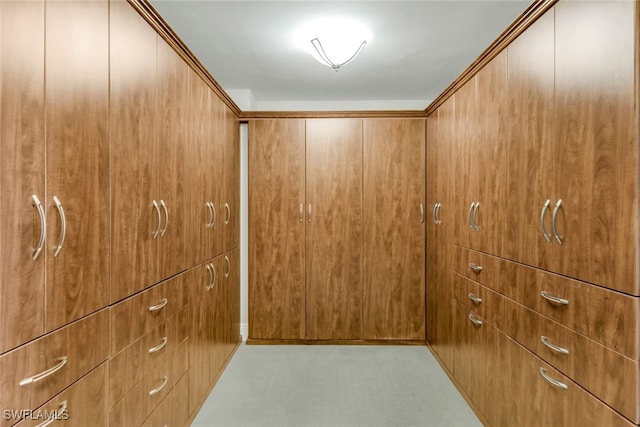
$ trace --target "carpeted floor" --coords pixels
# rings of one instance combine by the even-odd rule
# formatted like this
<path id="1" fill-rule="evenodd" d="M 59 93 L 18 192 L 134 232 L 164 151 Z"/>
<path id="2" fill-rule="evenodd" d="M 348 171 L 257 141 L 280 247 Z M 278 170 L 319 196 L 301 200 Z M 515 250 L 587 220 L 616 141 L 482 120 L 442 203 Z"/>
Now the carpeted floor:
<path id="1" fill-rule="evenodd" d="M 473 427 L 481 424 L 427 349 L 423 347 L 401 346 L 329 346 L 317 345 L 283 346 L 241 345 L 234 357 L 192 424 L 195 427 L 255 427 L 262 426 L 285 427 L 337 427 L 412 426 Z"/>

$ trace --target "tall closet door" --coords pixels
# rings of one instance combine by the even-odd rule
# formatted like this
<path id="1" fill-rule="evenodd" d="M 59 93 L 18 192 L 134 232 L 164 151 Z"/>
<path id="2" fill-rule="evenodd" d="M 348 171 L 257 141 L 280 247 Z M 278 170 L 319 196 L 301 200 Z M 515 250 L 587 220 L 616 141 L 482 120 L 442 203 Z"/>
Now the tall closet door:
<path id="1" fill-rule="evenodd" d="M 0 195 L 0 310 L 0 353 L 38 336 L 44 332 L 45 272 L 44 211 L 39 216 L 33 195 L 44 208 L 46 203 L 45 184 L 44 80 L 44 1 L 14 2 L 0 1 Z M 38 246 L 43 247 L 34 260 Z"/>
<path id="2" fill-rule="evenodd" d="M 362 121 L 358 119 L 313 119 L 306 122 L 307 222 L 306 245 L 306 339 L 360 339 L 362 335 L 362 130 Z"/>
<path id="3" fill-rule="evenodd" d="M 46 329 L 50 331 L 107 305 L 109 301 L 109 108 L 109 50 L 108 1 L 72 2 L 48 1 L 46 12 L 46 109 L 47 135 L 47 244 Z"/>
<path id="4" fill-rule="evenodd" d="M 111 300 L 117 301 L 153 283 L 156 252 L 154 233 L 159 227 L 160 215 L 153 205 L 155 184 L 157 151 L 155 142 L 156 50 L 156 33 L 125 0 L 111 0 L 110 5 L 110 109 L 111 157 Z"/>
<path id="5" fill-rule="evenodd" d="M 249 242 L 249 337 L 253 339 L 305 339 L 305 237 L 306 211 L 304 207 L 305 199 L 305 120 L 286 119 L 282 120 L 258 120 L 249 122 Z"/>
<path id="6" fill-rule="evenodd" d="M 224 194 L 225 182 L 225 147 L 226 143 L 225 122 L 225 105 L 217 95 L 207 87 L 209 103 L 209 117 L 210 125 L 209 134 L 206 139 L 206 143 L 209 147 L 210 154 L 206 160 L 205 165 L 207 172 L 207 179 L 211 181 L 211 190 L 212 209 L 214 212 L 214 219 L 211 229 L 211 235 L 212 239 L 209 243 L 209 251 L 216 256 L 224 252 L 224 248 L 225 240 L 224 236 L 225 230 L 229 224 L 227 210 L 225 206 Z"/>
<path id="7" fill-rule="evenodd" d="M 240 186 L 240 152 L 239 129 L 239 122 L 231 109 L 220 100 L 221 109 L 222 111 L 221 118 L 223 125 L 222 149 L 223 157 L 223 161 L 221 165 L 223 168 L 221 219 L 222 227 L 222 247 L 225 252 L 239 246 L 240 194 L 239 190 Z"/>
<path id="8" fill-rule="evenodd" d="M 424 251 L 425 246 L 424 231 L 425 208 L 424 203 L 425 176 L 424 171 L 425 119 L 370 119 L 363 122 L 364 189 L 363 218 L 364 253 L 363 262 L 363 339 L 425 340 L 424 326 L 425 322 Z"/>

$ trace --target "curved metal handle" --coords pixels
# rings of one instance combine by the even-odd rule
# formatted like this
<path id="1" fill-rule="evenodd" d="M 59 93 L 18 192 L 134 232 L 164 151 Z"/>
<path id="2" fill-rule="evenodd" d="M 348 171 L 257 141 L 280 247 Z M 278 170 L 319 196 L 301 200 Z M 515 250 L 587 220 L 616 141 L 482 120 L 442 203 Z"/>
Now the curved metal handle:
<path id="1" fill-rule="evenodd" d="M 217 273 L 214 265 L 212 264 L 208 264 L 210 265 L 212 278 L 210 285 L 207 287 L 207 291 L 210 291 L 214 287 L 217 280 Z"/>
<path id="2" fill-rule="evenodd" d="M 552 231 L 556 240 L 561 246 L 563 242 L 558 232 L 557 227 L 557 215 L 560 208 L 562 204 L 562 199 L 559 199 L 556 204 L 553 212 L 552 221 Z"/>
<path id="3" fill-rule="evenodd" d="M 55 249 L 53 255 L 56 258 L 62 249 L 66 235 L 66 218 L 62 204 L 58 198 L 55 195 L 53 198 L 54 204 L 59 214 L 61 222 L 61 232 L 58 244 Z"/>
<path id="4" fill-rule="evenodd" d="M 227 267 L 227 270 L 224 275 L 224 278 L 228 278 L 230 276 L 231 270 L 230 261 L 228 257 L 228 256 L 225 255 L 225 259 Z"/>
<path id="5" fill-rule="evenodd" d="M 557 297 L 552 295 L 545 291 L 540 291 L 540 295 L 547 300 L 555 303 L 563 305 L 567 305 L 569 304 L 569 300 Z"/>
<path id="6" fill-rule="evenodd" d="M 540 225 L 542 232 L 543 235 L 547 242 L 551 242 L 551 238 L 546 229 L 544 222 L 544 220 L 546 213 L 550 206 L 550 201 L 548 198 L 545 202 L 541 211 L 540 218 Z"/>
<path id="7" fill-rule="evenodd" d="M 165 225 L 160 232 L 160 236 L 164 236 L 165 232 L 166 233 L 168 225 L 169 225 L 169 215 L 167 207 L 163 199 L 160 202 L 160 206 L 163 208 L 165 216 Z"/>
<path id="8" fill-rule="evenodd" d="M 44 210 L 42 205 L 35 193 L 32 197 L 33 206 L 37 209 L 40 221 L 40 235 L 38 243 L 36 248 L 32 256 L 32 259 L 35 260 L 38 258 L 44 246 L 45 241 L 46 237 L 46 220 Z"/>
<path id="9" fill-rule="evenodd" d="M 424 223 L 424 207 L 422 203 L 419 205 L 420 211 L 420 223 Z"/>
<path id="10" fill-rule="evenodd" d="M 225 203 L 224 206 L 227 214 L 225 219 L 224 224 L 227 225 L 230 223 L 231 216 L 230 207 L 228 203 Z"/>
<path id="11" fill-rule="evenodd" d="M 483 323 L 483 321 L 479 319 L 476 318 L 473 314 L 474 313 L 469 313 L 468 317 L 470 321 L 476 325 L 481 326 Z"/>
<path id="12" fill-rule="evenodd" d="M 437 215 L 436 213 L 439 203 L 435 203 L 432 210 L 432 216 L 434 224 L 438 224 Z"/>
<path id="13" fill-rule="evenodd" d="M 312 206 L 309 202 L 308 207 L 308 222 L 311 223 L 312 221 Z"/>
<path id="14" fill-rule="evenodd" d="M 52 367 L 46 370 L 32 376 L 23 379 L 19 382 L 19 386 L 23 386 L 37 382 L 48 377 L 58 371 L 64 367 L 68 360 L 67 356 L 59 358 L 57 363 Z"/>
<path id="15" fill-rule="evenodd" d="M 161 343 L 157 346 L 150 348 L 149 347 L 148 353 L 151 354 L 155 353 L 159 351 L 166 346 L 167 342 L 168 342 L 168 338 L 166 336 L 162 338 Z"/>
<path id="16" fill-rule="evenodd" d="M 475 204 L 476 203 L 472 202 L 469 208 L 468 215 L 468 219 L 469 227 L 471 230 L 475 230 L 474 225 L 472 221 L 472 215 Z"/>
<path id="17" fill-rule="evenodd" d="M 480 231 L 480 227 L 478 223 L 477 216 L 478 210 L 480 206 L 480 202 L 476 202 L 474 207 L 472 216 L 473 220 L 474 228 L 475 231 Z"/>
<path id="18" fill-rule="evenodd" d="M 567 355 L 569 354 L 569 350 L 565 348 L 555 345 L 549 341 L 547 337 L 545 336 L 541 336 L 541 341 L 544 345 L 557 352 L 561 354 Z"/>
<path id="19" fill-rule="evenodd" d="M 435 223 L 439 224 L 437 225 L 442 224 L 442 221 L 439 216 L 440 210 L 442 208 L 442 204 L 441 203 L 437 203 L 436 214 L 436 218 L 437 222 Z"/>
<path id="20" fill-rule="evenodd" d="M 61 415 L 63 413 L 67 411 L 68 404 L 67 400 L 63 400 L 56 411 L 53 411 L 53 413 L 50 412 L 46 415 L 48 415 L 48 419 L 42 423 L 39 424 L 35 427 L 46 427 L 50 425 L 58 419 L 63 419 Z"/>
<path id="21" fill-rule="evenodd" d="M 474 293 L 469 293 L 468 295 L 469 299 L 471 299 L 475 304 L 479 304 L 482 303 L 483 299 L 479 297 L 473 294 Z"/>
<path id="22" fill-rule="evenodd" d="M 302 203 L 300 203 L 299 206 L 299 222 L 301 223 L 303 222 L 304 212 L 304 208 Z"/>
<path id="23" fill-rule="evenodd" d="M 158 223 L 156 230 L 154 231 L 152 236 L 154 240 L 155 239 L 156 239 L 160 232 L 161 224 L 162 223 L 161 214 L 158 203 L 154 199 L 152 203 L 154 209 L 156 210 Z"/>
<path id="24" fill-rule="evenodd" d="M 207 291 L 209 291 L 213 285 L 213 273 L 211 269 L 212 268 L 212 264 L 207 264 L 206 267 L 207 272 L 209 277 L 209 281 L 205 287 Z"/>
<path id="25" fill-rule="evenodd" d="M 164 376 L 162 380 L 162 383 L 157 387 L 149 391 L 149 396 L 152 396 L 160 392 L 166 385 L 168 381 L 168 376 Z"/>
<path id="26" fill-rule="evenodd" d="M 211 223 L 211 227 L 214 227 L 215 225 L 217 214 L 215 206 L 216 205 L 212 202 L 210 202 L 212 211 L 213 211 L 213 218 Z"/>
<path id="27" fill-rule="evenodd" d="M 167 305 L 168 301 L 168 299 L 167 298 L 163 298 L 159 304 L 148 307 L 148 311 L 151 312 L 159 311 L 160 310 Z"/>
<path id="28" fill-rule="evenodd" d="M 206 228 L 210 228 L 213 226 L 214 216 L 213 206 L 211 202 L 206 202 L 206 206 L 209 213 L 209 221 L 206 222 L 205 226 Z"/>
<path id="29" fill-rule="evenodd" d="M 483 270 L 482 266 L 480 266 L 474 263 L 469 263 L 468 265 L 471 270 L 477 273 L 481 272 Z"/>
<path id="30" fill-rule="evenodd" d="M 539 371 L 541 376 L 547 381 L 553 385 L 564 390 L 568 390 L 568 386 L 565 384 L 550 377 L 546 374 L 546 370 L 542 367 L 540 367 Z"/>

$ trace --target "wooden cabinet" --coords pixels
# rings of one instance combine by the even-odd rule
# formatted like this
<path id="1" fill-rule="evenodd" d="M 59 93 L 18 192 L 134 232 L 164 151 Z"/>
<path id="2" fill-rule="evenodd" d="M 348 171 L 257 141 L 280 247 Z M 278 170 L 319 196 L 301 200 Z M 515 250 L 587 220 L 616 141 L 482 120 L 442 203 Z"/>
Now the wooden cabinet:
<path id="1" fill-rule="evenodd" d="M 362 217 L 362 121 L 357 119 L 315 119 L 306 121 L 306 174 L 307 216 L 305 261 L 306 265 L 306 339 L 361 339 L 362 333 Z"/>
<path id="2" fill-rule="evenodd" d="M 239 122 L 234 113 L 220 99 L 216 97 L 221 116 L 220 121 L 223 126 L 222 134 L 223 178 L 223 185 L 221 189 L 221 203 L 222 241 L 221 245 L 222 251 L 227 252 L 239 246 L 240 228 L 240 147 Z"/>
<path id="3" fill-rule="evenodd" d="M 425 238 L 424 223 L 426 215 L 424 197 L 425 119 L 364 119 L 363 124 L 363 173 L 363 238 L 363 339 L 425 340 L 425 310 L 424 260 Z"/>

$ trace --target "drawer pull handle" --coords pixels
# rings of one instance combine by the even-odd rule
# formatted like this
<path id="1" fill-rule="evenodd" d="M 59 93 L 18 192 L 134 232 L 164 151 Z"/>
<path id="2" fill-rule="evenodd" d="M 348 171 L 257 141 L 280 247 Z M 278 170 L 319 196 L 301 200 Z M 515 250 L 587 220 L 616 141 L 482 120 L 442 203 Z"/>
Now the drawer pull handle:
<path id="1" fill-rule="evenodd" d="M 469 293 L 468 295 L 469 299 L 471 299 L 474 303 L 479 304 L 483 301 L 482 298 L 479 297 L 473 294 L 474 293 Z"/>
<path id="2" fill-rule="evenodd" d="M 557 346 L 550 342 L 546 336 L 541 336 L 541 341 L 544 345 L 553 350 L 561 354 L 567 355 L 569 354 L 569 350 L 562 347 Z"/>
<path id="3" fill-rule="evenodd" d="M 66 218 L 62 204 L 58 198 L 58 197 L 54 196 L 53 198 L 54 204 L 59 214 L 61 222 L 61 232 L 58 244 L 55 249 L 53 255 L 55 257 L 57 257 L 62 249 L 65 240 L 66 234 Z"/>
<path id="4" fill-rule="evenodd" d="M 149 348 L 148 352 L 151 354 L 155 353 L 159 351 L 166 346 L 167 342 L 168 342 L 168 338 L 165 336 L 164 338 L 163 336 L 161 343 L 157 346 L 150 348 Z"/>
<path id="5" fill-rule="evenodd" d="M 557 297 L 554 296 L 545 291 L 540 291 L 540 295 L 547 300 L 555 303 L 563 305 L 567 305 L 569 304 L 569 300 Z"/>
<path id="6" fill-rule="evenodd" d="M 471 270 L 477 273 L 481 272 L 483 268 L 480 266 L 474 263 L 469 263 L 468 265 Z"/>
<path id="7" fill-rule="evenodd" d="M 539 371 L 541 376 L 547 381 L 553 385 L 564 390 L 568 390 L 568 386 L 565 384 L 550 377 L 546 374 L 546 370 L 542 367 L 540 367 Z"/>
<path id="8" fill-rule="evenodd" d="M 161 231 L 160 232 L 160 237 L 164 236 L 167 230 L 169 223 L 169 215 L 167 206 L 163 199 L 162 201 L 161 199 L 160 204 L 164 211 L 165 217 L 165 224 Z"/>
<path id="9" fill-rule="evenodd" d="M 48 419 L 42 423 L 39 424 L 35 427 L 46 427 L 50 425 L 58 419 L 66 419 L 61 415 L 64 414 L 67 410 L 67 400 L 64 400 L 59 406 L 58 410 L 52 413 L 48 413 Z"/>
<path id="10" fill-rule="evenodd" d="M 159 304 L 152 306 L 148 307 L 149 312 L 154 312 L 160 310 L 167 305 L 168 301 L 167 298 L 163 298 L 161 302 Z"/>
<path id="11" fill-rule="evenodd" d="M 228 257 L 228 256 L 225 255 L 225 260 L 227 268 L 227 270 L 224 275 L 224 278 L 228 278 L 230 276 L 231 270 L 230 261 Z"/>
<path id="12" fill-rule="evenodd" d="M 44 210 L 42 205 L 35 193 L 34 195 L 32 195 L 33 206 L 36 207 L 39 216 L 40 224 L 40 235 L 39 239 L 38 244 L 32 256 L 32 259 L 35 260 L 38 258 L 44 246 L 46 235 L 46 222 Z"/>
<path id="13" fill-rule="evenodd" d="M 473 314 L 474 313 L 470 313 L 468 316 L 469 320 L 476 325 L 481 326 L 483 323 L 483 321 L 479 319 L 476 318 Z"/>
<path id="14" fill-rule="evenodd" d="M 563 241 L 557 230 L 557 217 L 558 211 L 559 211 L 562 204 L 562 199 L 559 199 L 556 204 L 553 212 L 552 221 L 552 230 L 555 238 L 558 243 L 558 244 L 562 245 Z"/>
<path id="15" fill-rule="evenodd" d="M 546 213 L 550 206 L 550 201 L 551 200 L 547 199 L 543 206 L 540 217 L 540 226 L 544 237 L 547 242 L 551 242 L 551 238 L 546 229 L 545 225 L 544 220 Z"/>
<path id="16" fill-rule="evenodd" d="M 33 383 L 37 382 L 48 377 L 58 371 L 64 367 L 68 360 L 67 355 L 58 359 L 58 363 L 52 367 L 42 372 L 37 374 L 30 377 L 25 378 L 19 382 L 19 386 L 24 386 Z"/>
<path id="17" fill-rule="evenodd" d="M 226 212 L 226 217 L 224 223 L 226 225 L 228 225 L 230 223 L 231 217 L 230 207 L 228 203 L 225 203 L 224 205 Z"/>
<path id="18" fill-rule="evenodd" d="M 168 376 L 164 376 L 161 384 L 157 387 L 149 391 L 149 396 L 152 396 L 160 392 L 166 385 L 168 381 Z"/>

